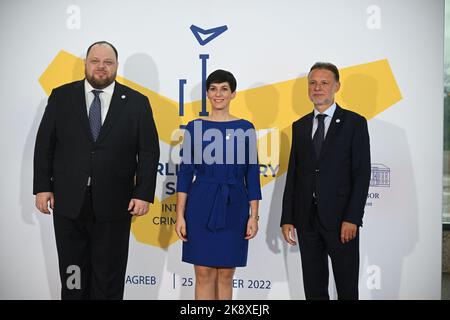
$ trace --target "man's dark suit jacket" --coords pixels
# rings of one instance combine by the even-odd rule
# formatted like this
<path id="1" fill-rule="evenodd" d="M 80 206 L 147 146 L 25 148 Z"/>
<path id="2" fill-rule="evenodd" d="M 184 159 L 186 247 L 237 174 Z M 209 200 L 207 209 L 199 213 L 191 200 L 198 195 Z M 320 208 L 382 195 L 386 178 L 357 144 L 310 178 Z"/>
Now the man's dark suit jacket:
<path id="1" fill-rule="evenodd" d="M 341 108 L 337 105 L 323 144 L 319 158 L 317 159 L 312 141 L 313 112 L 294 122 L 292 128 L 292 143 L 283 201 L 281 224 L 293 224 L 297 229 L 309 223 L 314 190 L 316 192 L 318 217 L 327 230 L 339 230 L 342 222 L 346 221 L 361 226 L 369 187 L 371 171 L 369 137 L 366 119 L 356 113 Z"/>
<path id="2" fill-rule="evenodd" d="M 159 140 L 148 98 L 128 87 L 116 82 L 108 113 L 95 143 L 92 137 L 87 112 L 84 88 L 84 80 L 67 84 L 53 90 L 51 94 L 37 134 L 34 158 L 34 180 L 33 193 L 46 192 L 54 192 L 55 202 L 54 213 L 73 219 L 79 215 L 84 200 L 88 177 L 91 177 L 92 199 L 96 219 L 100 221 L 114 220 L 126 217 L 130 199 L 133 198 L 153 202 L 155 189 L 157 168 L 159 157 Z"/>

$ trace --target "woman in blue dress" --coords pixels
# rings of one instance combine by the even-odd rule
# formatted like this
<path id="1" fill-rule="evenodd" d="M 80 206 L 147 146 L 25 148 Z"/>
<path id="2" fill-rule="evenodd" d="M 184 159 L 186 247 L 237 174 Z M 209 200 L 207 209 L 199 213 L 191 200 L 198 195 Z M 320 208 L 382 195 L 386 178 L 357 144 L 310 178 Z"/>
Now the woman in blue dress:
<path id="1" fill-rule="evenodd" d="M 207 95 L 212 109 L 208 117 L 191 121 L 186 126 L 182 149 L 182 158 L 177 181 L 177 214 L 176 231 L 183 244 L 182 260 L 195 266 L 195 299 L 232 299 L 232 281 L 236 267 L 245 267 L 247 262 L 248 240 L 256 236 L 258 229 L 258 203 L 261 198 L 261 192 L 257 157 L 256 134 L 253 124 L 248 121 L 234 117 L 229 112 L 230 103 L 236 94 L 236 80 L 230 72 L 222 70 L 216 70 L 207 77 L 206 84 Z"/>

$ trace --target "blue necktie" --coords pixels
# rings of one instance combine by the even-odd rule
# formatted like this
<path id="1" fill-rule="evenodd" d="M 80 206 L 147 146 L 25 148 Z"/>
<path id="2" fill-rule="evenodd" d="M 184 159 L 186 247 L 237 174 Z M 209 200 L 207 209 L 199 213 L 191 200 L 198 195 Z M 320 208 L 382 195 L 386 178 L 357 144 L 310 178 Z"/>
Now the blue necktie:
<path id="1" fill-rule="evenodd" d="M 100 90 L 91 90 L 94 95 L 94 99 L 90 107 L 89 112 L 89 119 L 91 130 L 92 136 L 95 142 L 97 139 L 102 125 L 101 116 L 101 102 L 99 96 L 102 91 Z"/>
<path id="2" fill-rule="evenodd" d="M 313 142 L 317 158 L 318 159 L 320 154 L 321 148 L 324 140 L 325 132 L 324 120 L 327 115 L 322 114 L 318 114 L 316 117 L 318 121 L 318 125 L 313 137 Z"/>

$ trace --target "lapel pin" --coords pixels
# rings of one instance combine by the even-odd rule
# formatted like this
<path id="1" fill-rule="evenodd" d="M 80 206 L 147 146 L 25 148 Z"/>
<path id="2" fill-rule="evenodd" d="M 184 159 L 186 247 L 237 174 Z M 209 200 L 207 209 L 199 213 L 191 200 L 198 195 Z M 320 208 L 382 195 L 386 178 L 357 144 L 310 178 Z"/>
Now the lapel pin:
<path id="1" fill-rule="evenodd" d="M 122 94 L 121 99 L 125 99 L 126 97 L 127 96 L 123 95 Z"/>
<path id="2" fill-rule="evenodd" d="M 336 123 L 340 123 L 341 120 L 340 119 L 336 119 Z"/>

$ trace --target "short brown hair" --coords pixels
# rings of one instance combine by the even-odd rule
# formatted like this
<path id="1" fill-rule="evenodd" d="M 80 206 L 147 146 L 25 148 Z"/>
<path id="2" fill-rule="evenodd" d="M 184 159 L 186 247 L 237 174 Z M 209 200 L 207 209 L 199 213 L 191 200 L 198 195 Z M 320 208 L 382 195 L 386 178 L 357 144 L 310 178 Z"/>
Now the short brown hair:
<path id="1" fill-rule="evenodd" d="M 327 62 L 316 62 L 311 68 L 309 72 L 310 74 L 312 70 L 319 69 L 325 69 L 331 71 L 334 75 L 336 81 L 339 82 L 339 78 L 340 78 L 338 69 L 334 64 Z"/>

